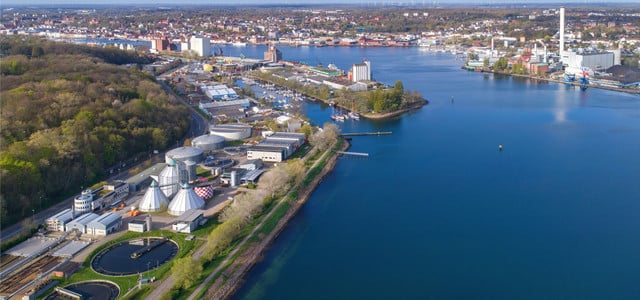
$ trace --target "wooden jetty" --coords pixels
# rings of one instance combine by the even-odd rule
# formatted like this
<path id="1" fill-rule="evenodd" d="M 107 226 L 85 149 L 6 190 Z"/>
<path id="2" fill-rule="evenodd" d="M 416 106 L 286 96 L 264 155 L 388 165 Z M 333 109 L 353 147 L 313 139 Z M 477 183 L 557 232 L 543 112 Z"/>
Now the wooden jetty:
<path id="1" fill-rule="evenodd" d="M 377 131 L 379 132 L 370 132 L 352 133 L 346 133 L 338 134 L 343 137 L 354 136 L 365 136 L 384 135 L 390 135 L 393 133 L 391 132 L 383 132 Z"/>

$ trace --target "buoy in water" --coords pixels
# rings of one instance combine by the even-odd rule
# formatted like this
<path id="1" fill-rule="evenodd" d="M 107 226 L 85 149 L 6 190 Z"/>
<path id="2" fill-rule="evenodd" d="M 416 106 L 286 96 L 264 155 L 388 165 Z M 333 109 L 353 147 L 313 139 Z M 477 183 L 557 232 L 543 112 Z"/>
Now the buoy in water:
<path id="1" fill-rule="evenodd" d="M 501 151 L 503 150 L 503 146 L 501 144 L 498 146 L 498 150 Z"/>

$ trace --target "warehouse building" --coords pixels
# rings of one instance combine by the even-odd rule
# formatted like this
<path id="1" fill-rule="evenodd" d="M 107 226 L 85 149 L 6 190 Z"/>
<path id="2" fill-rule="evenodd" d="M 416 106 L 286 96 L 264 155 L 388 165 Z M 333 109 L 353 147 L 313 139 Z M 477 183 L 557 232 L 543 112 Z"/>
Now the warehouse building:
<path id="1" fill-rule="evenodd" d="M 62 211 L 51 217 L 46 220 L 47 227 L 49 231 L 65 231 L 65 225 L 71 221 L 72 221 L 74 213 L 72 209 L 66 209 Z"/>
<path id="2" fill-rule="evenodd" d="M 98 218 L 100 216 L 94 213 L 89 213 L 81 216 L 73 220 L 66 224 L 65 229 L 65 231 L 69 232 L 75 230 L 83 234 L 87 232 L 87 225 L 92 221 Z"/>
<path id="3" fill-rule="evenodd" d="M 251 147 L 247 151 L 247 159 L 251 160 L 254 159 L 260 159 L 266 162 L 281 162 L 286 159 L 285 149 L 280 147 L 269 147 L 259 145 Z"/>
<path id="4" fill-rule="evenodd" d="M 105 236 L 116 231 L 121 227 L 122 223 L 122 218 L 120 214 L 112 212 L 107 213 L 102 215 L 90 222 L 87 226 L 87 233 L 101 236 Z"/>

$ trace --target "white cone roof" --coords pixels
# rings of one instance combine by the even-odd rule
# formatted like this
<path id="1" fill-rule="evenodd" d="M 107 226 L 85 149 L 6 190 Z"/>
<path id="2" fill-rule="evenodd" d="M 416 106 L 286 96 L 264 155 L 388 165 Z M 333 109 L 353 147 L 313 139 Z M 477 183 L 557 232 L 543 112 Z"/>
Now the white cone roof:
<path id="1" fill-rule="evenodd" d="M 174 195 L 179 191 L 179 180 L 178 169 L 175 161 L 171 159 L 168 164 L 161 172 L 158 177 L 160 189 L 161 189 L 165 196 L 169 198 Z"/>
<path id="2" fill-rule="evenodd" d="M 203 208 L 205 204 L 204 200 L 197 195 L 194 191 L 188 184 L 184 184 L 170 203 L 168 209 L 168 213 L 175 216 L 178 216 L 191 209 L 199 209 Z"/>
<path id="3" fill-rule="evenodd" d="M 167 208 L 169 201 L 160 189 L 158 183 L 154 179 L 148 189 L 145 193 L 141 201 L 139 206 L 139 210 L 143 212 L 157 212 L 165 210 Z"/>

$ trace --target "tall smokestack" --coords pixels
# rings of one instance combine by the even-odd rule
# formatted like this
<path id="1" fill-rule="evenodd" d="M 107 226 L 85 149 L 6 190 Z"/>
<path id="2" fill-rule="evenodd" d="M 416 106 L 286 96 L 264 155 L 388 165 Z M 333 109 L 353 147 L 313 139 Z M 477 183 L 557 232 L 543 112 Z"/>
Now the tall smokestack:
<path id="1" fill-rule="evenodd" d="M 559 54 L 562 58 L 562 56 L 564 52 L 564 44 L 565 24 L 565 8 L 562 6 L 560 9 L 560 29 L 559 36 L 560 34 L 560 39 L 559 44 L 560 42 L 559 49 Z"/>

